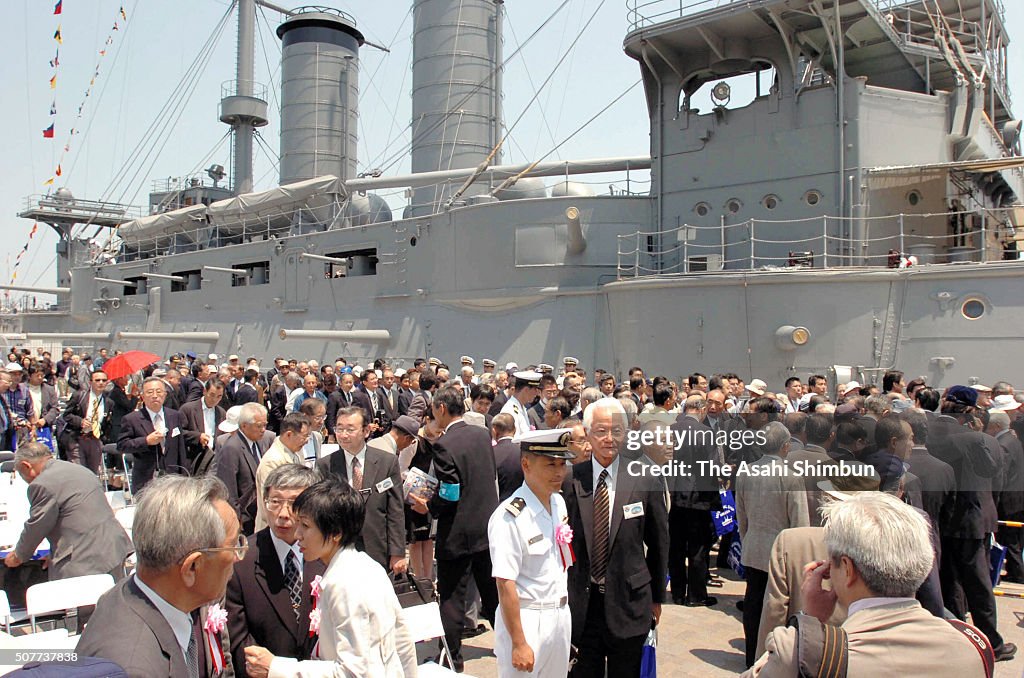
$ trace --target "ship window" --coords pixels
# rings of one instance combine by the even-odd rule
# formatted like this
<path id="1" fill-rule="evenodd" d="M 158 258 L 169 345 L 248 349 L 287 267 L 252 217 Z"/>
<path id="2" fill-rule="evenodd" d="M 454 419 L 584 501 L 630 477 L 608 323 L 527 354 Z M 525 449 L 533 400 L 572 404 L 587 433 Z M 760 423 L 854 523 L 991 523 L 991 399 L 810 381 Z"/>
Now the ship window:
<path id="1" fill-rule="evenodd" d="M 730 199 L 726 204 L 726 208 L 731 214 L 735 214 L 739 212 L 742 206 L 742 202 L 737 199 Z"/>
<path id="2" fill-rule="evenodd" d="M 146 293 L 148 280 L 144 277 L 126 277 L 124 282 L 132 284 L 124 286 L 124 296 L 131 296 L 142 295 Z"/>
<path id="3" fill-rule="evenodd" d="M 765 196 L 762 200 L 762 204 L 764 208 L 770 210 L 774 210 L 778 206 L 779 198 L 774 195 L 770 194 Z"/>
<path id="4" fill-rule="evenodd" d="M 242 264 L 234 264 L 232 268 L 246 272 L 245 276 L 232 275 L 232 287 L 268 284 L 270 281 L 270 261 L 261 261 Z"/>
<path id="5" fill-rule="evenodd" d="M 173 272 L 174 276 L 183 280 L 171 280 L 171 292 L 176 292 L 197 290 L 201 289 L 201 270 L 193 270 L 189 271 Z"/>
<path id="6" fill-rule="evenodd" d="M 809 190 L 804 196 L 804 200 L 808 205 L 813 206 L 817 205 L 820 201 L 822 197 L 821 193 L 815 190 Z"/>
<path id="7" fill-rule="evenodd" d="M 984 302 L 976 298 L 967 299 L 962 305 L 961 310 L 963 317 L 969 320 L 976 320 L 980 318 L 984 315 L 986 308 Z"/>
<path id="8" fill-rule="evenodd" d="M 913 190 L 908 193 L 907 198 L 908 203 L 912 206 L 915 206 L 919 204 L 922 198 L 920 192 L 916 190 Z"/>
<path id="9" fill-rule="evenodd" d="M 363 249 L 332 252 L 325 255 L 334 258 L 344 258 L 348 260 L 347 264 L 331 263 L 325 263 L 325 278 L 332 279 L 339 279 L 358 276 L 376 275 L 378 260 L 376 248 L 363 248 Z"/>
<path id="10" fill-rule="evenodd" d="M 710 207 L 706 202 L 701 202 L 695 206 L 694 210 L 697 215 L 702 217 L 707 215 L 710 211 Z"/>

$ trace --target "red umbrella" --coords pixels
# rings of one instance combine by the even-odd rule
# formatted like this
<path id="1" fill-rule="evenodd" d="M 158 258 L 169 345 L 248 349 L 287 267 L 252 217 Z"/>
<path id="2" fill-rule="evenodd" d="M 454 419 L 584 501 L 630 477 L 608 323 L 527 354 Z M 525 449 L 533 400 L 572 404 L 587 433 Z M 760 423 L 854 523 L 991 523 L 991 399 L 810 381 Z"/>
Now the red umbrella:
<path id="1" fill-rule="evenodd" d="M 150 365 L 163 360 L 161 356 L 144 351 L 132 350 L 116 356 L 106 361 L 101 368 L 111 380 L 129 375 Z"/>

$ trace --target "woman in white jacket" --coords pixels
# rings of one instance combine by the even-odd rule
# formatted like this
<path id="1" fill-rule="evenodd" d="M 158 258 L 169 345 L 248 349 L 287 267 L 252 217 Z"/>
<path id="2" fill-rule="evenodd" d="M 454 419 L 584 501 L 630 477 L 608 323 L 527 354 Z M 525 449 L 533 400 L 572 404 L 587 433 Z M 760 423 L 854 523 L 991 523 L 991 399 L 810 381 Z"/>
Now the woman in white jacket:
<path id="1" fill-rule="evenodd" d="M 319 638 L 311 660 L 304 661 L 274 656 L 264 647 L 245 648 L 247 674 L 253 678 L 281 678 L 346 677 L 415 678 L 417 671 L 415 647 L 403 622 L 401 610 L 390 579 L 384 569 L 367 555 L 356 550 L 354 543 L 361 530 L 364 518 L 363 498 L 346 483 L 332 478 L 311 485 L 296 498 L 293 509 L 297 523 L 296 536 L 306 561 L 318 559 L 328 566 L 319 584 L 318 602 L 311 616 L 311 630 L 319 616 Z M 314 582 L 302 582 L 303 595 L 310 595 L 314 589 Z"/>

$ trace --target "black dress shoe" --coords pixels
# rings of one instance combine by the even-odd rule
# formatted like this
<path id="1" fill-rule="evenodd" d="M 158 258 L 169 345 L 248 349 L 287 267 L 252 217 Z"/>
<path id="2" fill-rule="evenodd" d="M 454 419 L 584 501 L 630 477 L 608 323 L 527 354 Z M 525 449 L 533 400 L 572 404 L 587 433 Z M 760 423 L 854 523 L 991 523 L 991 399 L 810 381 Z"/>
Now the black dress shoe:
<path id="1" fill-rule="evenodd" d="M 673 598 L 673 604 L 675 605 L 679 605 L 681 606 L 686 604 L 686 602 L 685 598 Z"/>
<path id="2" fill-rule="evenodd" d="M 463 639 L 468 639 L 476 637 L 483 634 L 487 632 L 487 627 L 482 623 L 475 626 L 477 627 L 472 629 L 468 628 L 464 628 L 461 634 Z"/>
<path id="3" fill-rule="evenodd" d="M 744 610 L 744 602 L 746 602 L 742 600 L 738 600 L 735 604 L 736 609 L 741 612 L 745 611 Z"/>
<path id="4" fill-rule="evenodd" d="M 995 661 L 1007 661 L 1013 658 L 1017 650 L 1016 644 L 1004 642 L 1003 644 L 994 650 Z"/>
<path id="5" fill-rule="evenodd" d="M 709 596 L 699 601 L 687 601 L 684 606 L 691 607 L 708 607 L 713 606 L 717 604 L 717 598 Z"/>

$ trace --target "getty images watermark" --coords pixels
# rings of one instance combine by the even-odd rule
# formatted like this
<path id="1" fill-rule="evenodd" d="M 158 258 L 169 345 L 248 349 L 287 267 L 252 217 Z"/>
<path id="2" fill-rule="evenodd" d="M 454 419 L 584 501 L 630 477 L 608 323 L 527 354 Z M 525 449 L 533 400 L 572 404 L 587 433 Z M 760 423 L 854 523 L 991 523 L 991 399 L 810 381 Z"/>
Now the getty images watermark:
<path id="1" fill-rule="evenodd" d="M 823 479 L 833 477 L 866 477 L 875 475 L 875 468 L 865 464 L 848 464 L 841 461 L 816 462 L 800 460 L 780 465 L 755 464 L 745 461 L 729 464 L 716 460 L 698 460 L 691 462 L 674 459 L 663 464 L 652 463 L 648 460 L 633 460 L 627 463 L 627 472 L 632 476 L 725 478 L 747 475 L 754 476 L 779 476 L 792 475 L 798 477 L 808 476 Z M 640 431 L 628 431 L 626 441 L 626 449 L 632 453 L 652 448 L 680 450 L 685 446 L 719 448 L 723 451 L 737 452 L 752 446 L 762 446 L 767 442 L 765 430 L 749 430 L 718 431 L 689 429 L 677 430 L 665 427 Z"/>

